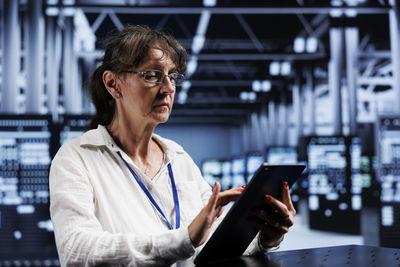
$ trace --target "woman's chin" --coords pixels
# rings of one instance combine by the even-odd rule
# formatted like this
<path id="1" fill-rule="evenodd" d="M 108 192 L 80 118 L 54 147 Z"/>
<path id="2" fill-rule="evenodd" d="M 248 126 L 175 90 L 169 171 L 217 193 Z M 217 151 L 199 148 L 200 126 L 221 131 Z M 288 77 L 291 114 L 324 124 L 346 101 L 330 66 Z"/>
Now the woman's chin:
<path id="1" fill-rule="evenodd" d="M 167 122 L 169 118 L 169 114 L 167 113 L 163 114 L 157 114 L 157 115 L 155 119 L 158 123 L 163 123 Z"/>

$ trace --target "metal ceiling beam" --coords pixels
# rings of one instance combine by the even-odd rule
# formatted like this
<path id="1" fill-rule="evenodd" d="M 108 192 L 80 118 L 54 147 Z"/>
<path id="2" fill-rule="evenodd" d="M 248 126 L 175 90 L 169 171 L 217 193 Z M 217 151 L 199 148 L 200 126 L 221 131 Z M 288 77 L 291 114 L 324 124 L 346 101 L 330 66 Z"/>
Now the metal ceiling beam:
<path id="1" fill-rule="evenodd" d="M 259 52 L 263 52 L 264 50 L 264 48 L 259 40 L 251 28 L 245 20 L 241 15 L 242 14 L 235 14 L 235 16 L 239 22 L 242 27 L 250 38 L 252 42 L 256 48 Z"/>
<path id="2" fill-rule="evenodd" d="M 166 24 L 170 17 L 170 14 L 166 14 L 168 15 L 164 15 L 157 25 L 156 28 L 158 30 L 160 30 L 164 28 Z"/>
<path id="3" fill-rule="evenodd" d="M 191 39 L 193 38 L 193 34 L 191 32 L 188 28 L 184 21 L 177 15 L 175 15 L 174 17 L 173 15 L 173 19 L 178 23 L 178 25 L 184 34 L 185 34 L 186 38 Z"/>
<path id="4" fill-rule="evenodd" d="M 109 14 L 108 14 L 114 25 L 120 32 L 124 27 L 123 23 L 122 23 L 116 14 L 112 11 L 110 11 Z"/>
<path id="5" fill-rule="evenodd" d="M 304 16 L 303 14 L 296 14 L 298 18 L 302 24 L 304 28 L 304 29 L 308 34 L 309 36 L 313 35 L 314 30 L 310 23 L 307 20 Z"/>
<path id="6" fill-rule="evenodd" d="M 373 51 L 363 51 L 359 52 L 359 57 L 362 58 L 380 58 L 384 59 L 387 58 L 391 58 L 391 51 L 389 50 L 384 50 L 378 51 L 380 50 L 377 50 Z"/>
<path id="7" fill-rule="evenodd" d="M 326 57 L 326 53 L 306 53 L 302 54 L 292 53 L 281 53 L 283 54 L 267 53 L 259 54 L 253 53 L 255 54 L 202 54 L 198 55 L 198 60 L 211 61 L 229 60 L 236 61 L 254 61 L 277 60 L 318 60 L 322 59 Z"/>
<path id="8" fill-rule="evenodd" d="M 78 4 L 73 6 L 81 9 L 86 13 L 101 13 L 104 9 L 111 10 L 118 14 L 199 14 L 206 10 L 207 10 L 212 14 L 273 14 L 277 15 L 288 14 L 328 14 L 332 11 L 339 10 L 343 12 L 350 11 L 355 11 L 359 14 L 387 14 L 391 8 L 387 7 L 314 7 L 216 7 L 212 8 L 198 7 L 142 7 L 120 6 L 110 6 L 102 5 L 94 6 L 80 5 Z M 57 5 L 47 5 L 47 7 L 53 7 L 60 8 Z"/>
<path id="9" fill-rule="evenodd" d="M 190 80 L 191 82 L 192 87 L 220 87 L 218 86 L 225 87 L 247 87 L 251 88 L 253 80 Z M 284 85 L 286 79 L 284 80 L 270 80 L 271 84 L 274 85 Z M 266 79 L 268 79 L 267 76 Z"/>
<path id="10" fill-rule="evenodd" d="M 358 81 L 358 84 L 361 85 L 372 85 L 372 84 L 376 86 L 378 85 L 383 86 L 392 86 L 393 84 L 393 78 L 391 77 L 360 77 Z"/>
<path id="11" fill-rule="evenodd" d="M 237 80 L 242 79 L 242 75 L 241 73 L 235 65 L 231 60 L 227 60 L 226 63 L 226 64 L 228 67 L 228 68 L 235 77 Z"/>
<path id="12" fill-rule="evenodd" d="M 91 26 L 93 32 L 95 33 L 97 30 L 101 25 L 108 14 L 108 10 L 107 12 L 105 9 L 100 12 L 100 13 L 97 17 L 93 24 Z"/>
<path id="13" fill-rule="evenodd" d="M 320 52 L 318 53 L 306 53 L 302 54 L 292 53 L 281 53 L 283 54 L 267 53 L 235 54 L 229 53 L 231 54 L 200 54 L 196 56 L 199 61 L 223 61 L 227 60 L 234 61 L 254 61 L 277 60 L 320 60 L 326 57 L 325 53 Z M 93 52 L 78 52 L 78 56 L 83 58 L 87 57 L 94 58 L 98 58 L 98 59 L 102 58 L 104 54 L 104 50 L 97 50 Z M 372 52 L 373 55 L 376 52 Z M 362 52 L 360 55 L 364 55 Z"/>

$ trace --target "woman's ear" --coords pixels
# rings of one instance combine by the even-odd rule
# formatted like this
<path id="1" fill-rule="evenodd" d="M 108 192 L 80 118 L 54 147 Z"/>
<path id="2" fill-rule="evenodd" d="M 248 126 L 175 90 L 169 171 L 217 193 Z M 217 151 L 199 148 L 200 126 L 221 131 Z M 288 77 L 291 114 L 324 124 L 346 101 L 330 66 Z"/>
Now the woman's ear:
<path id="1" fill-rule="evenodd" d="M 121 93 L 117 85 L 117 75 L 113 72 L 109 70 L 105 70 L 107 71 L 104 71 L 103 76 L 102 75 L 103 82 L 108 92 L 115 98 L 119 98 L 121 95 Z"/>

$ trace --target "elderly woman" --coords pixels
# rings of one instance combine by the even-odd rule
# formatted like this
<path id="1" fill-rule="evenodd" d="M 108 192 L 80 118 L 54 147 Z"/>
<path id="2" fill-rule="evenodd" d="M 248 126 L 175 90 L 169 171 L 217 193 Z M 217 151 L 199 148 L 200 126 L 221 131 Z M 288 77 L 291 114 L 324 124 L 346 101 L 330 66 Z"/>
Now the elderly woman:
<path id="1" fill-rule="evenodd" d="M 238 198 L 244 188 L 237 188 L 220 192 L 220 186 L 217 182 L 213 189 L 204 181 L 198 168 L 183 148 L 174 142 L 154 134 L 156 126 L 167 121 L 172 109 L 176 87 L 183 82 L 186 66 L 184 48 L 171 36 L 145 27 L 129 26 L 109 39 L 102 64 L 95 71 L 90 80 L 89 88 L 96 111 L 91 124 L 91 130 L 63 145 L 53 160 L 50 173 L 50 209 L 60 261 L 63 266 L 73 265 L 84 266 L 103 264 L 135 266 L 166 265 L 192 257 L 198 247 L 205 243 L 220 219 L 225 204 Z M 249 221 L 261 231 L 244 253 L 253 254 L 277 246 L 293 222 L 294 211 L 287 186 L 283 186 L 282 202 L 268 196 L 265 204 L 273 206 L 277 213 L 268 216 L 257 210 Z"/>

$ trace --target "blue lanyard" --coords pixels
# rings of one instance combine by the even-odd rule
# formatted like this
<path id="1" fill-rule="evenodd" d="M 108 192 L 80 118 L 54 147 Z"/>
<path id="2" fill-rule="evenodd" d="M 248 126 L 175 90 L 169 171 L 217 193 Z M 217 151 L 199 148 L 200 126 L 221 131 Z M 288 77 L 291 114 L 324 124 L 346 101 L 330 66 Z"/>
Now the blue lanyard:
<path id="1" fill-rule="evenodd" d="M 163 212 L 154 199 L 151 194 L 143 183 L 133 170 L 131 168 L 128 163 L 124 160 L 120 152 L 121 151 L 117 151 L 118 154 L 124 162 L 130 171 L 141 188 L 147 196 L 154 206 L 163 217 L 165 220 L 169 228 L 172 230 L 174 229 L 173 227 L 166 217 Z M 175 207 L 176 223 L 176 228 L 177 230 L 180 226 L 180 212 L 178 195 L 176 187 L 172 170 L 171 164 L 170 163 L 167 165 L 171 182 L 172 189 Z"/>

